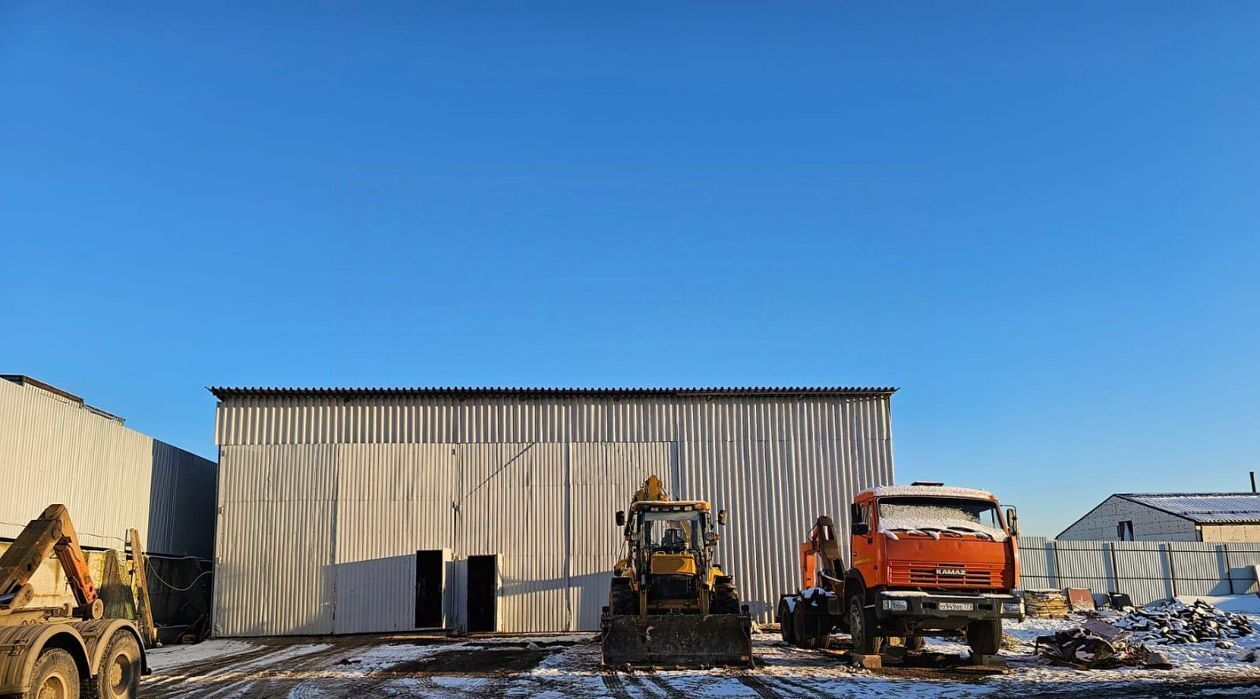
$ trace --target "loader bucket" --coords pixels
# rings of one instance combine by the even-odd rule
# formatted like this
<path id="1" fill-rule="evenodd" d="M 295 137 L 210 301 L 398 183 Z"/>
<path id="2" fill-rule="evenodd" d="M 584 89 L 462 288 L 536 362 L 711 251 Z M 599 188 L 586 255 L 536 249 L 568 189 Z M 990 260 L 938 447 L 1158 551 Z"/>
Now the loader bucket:
<path id="1" fill-rule="evenodd" d="M 736 666 L 747 667 L 752 665 L 751 616 L 745 614 L 684 614 L 620 615 L 604 614 L 601 620 L 602 661 L 605 666 L 644 665 L 673 666 Z"/>

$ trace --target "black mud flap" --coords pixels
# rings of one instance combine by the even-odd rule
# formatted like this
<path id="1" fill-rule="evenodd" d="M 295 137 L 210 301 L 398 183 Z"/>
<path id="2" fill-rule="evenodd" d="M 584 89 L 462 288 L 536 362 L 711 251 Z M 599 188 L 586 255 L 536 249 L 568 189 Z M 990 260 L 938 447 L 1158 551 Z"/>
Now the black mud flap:
<path id="1" fill-rule="evenodd" d="M 701 666 L 731 666 L 750 667 L 752 662 L 751 617 L 745 614 L 723 614 L 619 615 L 605 614 L 601 619 L 602 661 L 605 666 L 644 665 L 696 667 Z"/>

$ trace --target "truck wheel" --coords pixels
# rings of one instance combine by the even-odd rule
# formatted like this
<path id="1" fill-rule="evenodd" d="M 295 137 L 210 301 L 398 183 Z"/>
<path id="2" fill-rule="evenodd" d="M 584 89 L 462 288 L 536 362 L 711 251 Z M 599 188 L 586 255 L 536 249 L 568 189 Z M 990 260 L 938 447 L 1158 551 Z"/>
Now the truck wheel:
<path id="1" fill-rule="evenodd" d="M 828 617 L 820 615 L 814 618 L 816 625 L 814 630 L 815 636 L 815 647 L 824 650 L 829 649 L 831 645 L 831 638 L 830 634 L 832 627 Z"/>
<path id="2" fill-rule="evenodd" d="M 925 638 L 919 635 L 906 636 L 904 644 L 908 650 L 915 651 L 922 650 L 925 646 Z"/>
<path id="3" fill-rule="evenodd" d="M 974 655 L 994 655 L 998 653 L 1002 634 L 1001 621 L 996 619 L 991 621 L 973 621 L 968 625 L 966 635 L 968 644 Z"/>
<path id="4" fill-rule="evenodd" d="M 80 699 L 80 684 L 79 671 L 74 659 L 67 651 L 56 648 L 44 650 L 37 660 L 33 668 L 31 686 L 26 696 L 32 699 Z"/>
<path id="5" fill-rule="evenodd" d="M 805 605 L 798 603 L 794 611 L 793 628 L 796 639 L 796 646 L 807 649 L 815 647 L 817 639 L 814 633 L 814 625 L 809 615 L 805 614 L 803 607 Z"/>
<path id="6" fill-rule="evenodd" d="M 794 615 L 792 609 L 788 604 L 786 600 L 781 600 L 779 604 L 778 615 L 781 638 L 783 642 L 789 645 L 795 645 L 797 641 L 794 624 Z"/>
<path id="7" fill-rule="evenodd" d="M 97 675 L 88 680 L 85 694 L 88 699 L 135 699 L 139 693 L 139 680 L 141 668 L 141 653 L 138 641 L 130 634 L 121 630 L 115 632 L 111 638 L 102 659 L 102 664 Z"/>
<path id="8" fill-rule="evenodd" d="M 865 608 L 863 595 L 859 593 L 849 598 L 848 614 L 847 614 L 853 645 L 853 652 L 860 654 L 875 654 L 879 652 L 883 639 L 879 636 L 874 615 Z"/>

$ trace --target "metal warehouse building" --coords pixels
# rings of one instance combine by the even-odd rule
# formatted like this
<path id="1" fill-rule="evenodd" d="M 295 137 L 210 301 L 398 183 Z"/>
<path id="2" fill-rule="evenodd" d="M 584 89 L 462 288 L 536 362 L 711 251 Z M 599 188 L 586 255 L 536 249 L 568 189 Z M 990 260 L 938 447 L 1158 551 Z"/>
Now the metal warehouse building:
<path id="1" fill-rule="evenodd" d="M 614 517 L 649 473 L 659 474 L 675 497 L 706 498 L 730 513 L 717 560 L 734 575 L 755 615 L 769 620 L 780 592 L 797 587 L 797 546 L 819 513 L 829 513 L 847 528 L 849 498 L 855 491 L 893 481 L 889 388 L 540 389 L 355 389 L 211 388 L 218 400 L 215 438 L 220 448 L 214 632 L 222 636 L 382 632 L 434 626 L 517 632 L 597 629 L 612 566 L 624 549 Z"/>
<path id="2" fill-rule="evenodd" d="M 80 397 L 23 375 L 4 375 L 0 377 L 0 497 L 0 537 L 12 539 L 51 503 L 66 504 L 84 545 L 105 548 L 121 548 L 126 529 L 137 528 L 147 552 L 209 559 L 213 547 L 215 463 L 125 427 L 123 419 L 86 404 Z"/>

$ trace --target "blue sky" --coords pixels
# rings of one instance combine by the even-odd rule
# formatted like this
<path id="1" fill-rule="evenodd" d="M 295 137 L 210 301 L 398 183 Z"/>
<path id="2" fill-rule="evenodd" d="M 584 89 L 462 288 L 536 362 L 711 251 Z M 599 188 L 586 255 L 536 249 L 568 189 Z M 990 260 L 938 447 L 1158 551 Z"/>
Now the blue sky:
<path id="1" fill-rule="evenodd" d="M 1260 456 L 1260 3 L 633 3 L 170 4 L 93 6 L 0 1 L 0 229 L 6 258 L 0 280 L 0 371 L 33 374 L 128 418 L 128 425 L 203 454 L 213 456 L 211 385 L 644 385 L 841 384 L 901 386 L 893 407 L 897 475 L 986 487 L 1020 507 L 1026 533 L 1053 534 L 1113 491 L 1241 490 Z"/>

